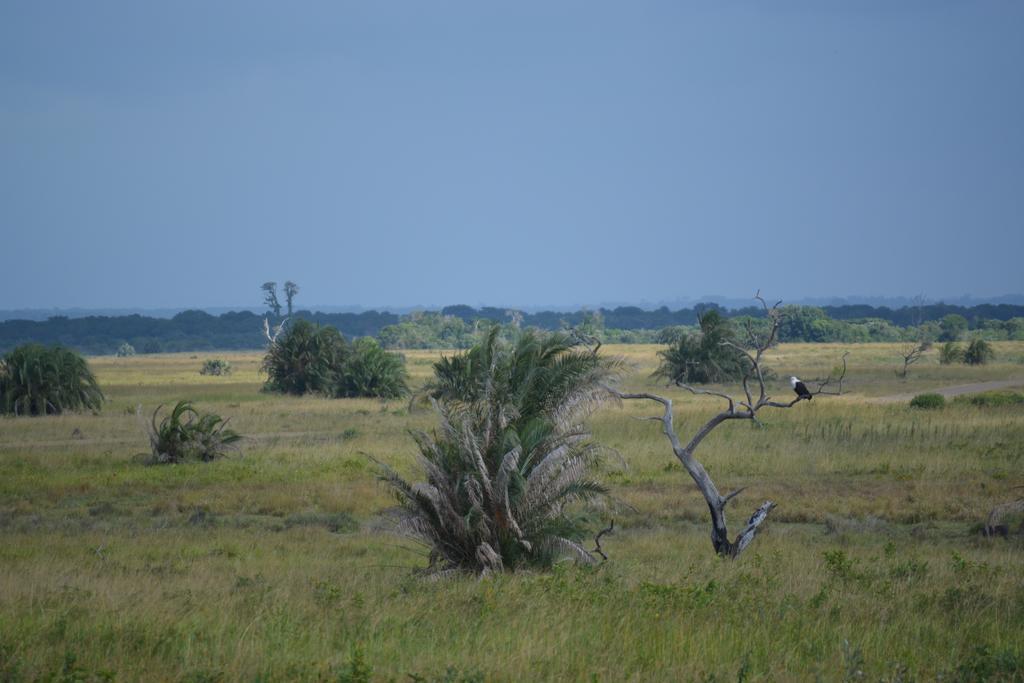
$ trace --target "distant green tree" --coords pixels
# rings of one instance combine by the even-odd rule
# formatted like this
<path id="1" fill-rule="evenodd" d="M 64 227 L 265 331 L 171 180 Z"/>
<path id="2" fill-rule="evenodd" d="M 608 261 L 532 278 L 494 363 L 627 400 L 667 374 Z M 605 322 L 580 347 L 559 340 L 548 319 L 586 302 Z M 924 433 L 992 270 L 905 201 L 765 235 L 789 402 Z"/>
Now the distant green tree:
<path id="1" fill-rule="evenodd" d="M 17 347 L 5 355 L 0 362 L 0 414 L 32 415 L 60 414 L 66 411 L 86 410 L 99 411 L 105 398 L 85 359 L 73 350 L 60 346 L 47 347 L 39 344 L 31 343 Z"/>
<path id="2" fill-rule="evenodd" d="M 663 361 L 653 375 L 673 383 L 689 384 L 696 383 L 713 383 L 741 379 L 746 368 L 745 356 L 730 344 L 738 344 L 736 335 L 731 323 L 716 310 L 712 309 L 705 312 L 700 319 L 700 334 L 684 334 L 672 345 L 658 354 Z"/>
<path id="3" fill-rule="evenodd" d="M 973 339 L 964 352 L 963 359 L 964 363 L 971 365 L 981 365 L 987 363 L 994 358 L 995 354 L 991 344 L 983 339 Z"/>
<path id="4" fill-rule="evenodd" d="M 943 317 L 940 323 L 940 330 L 939 341 L 958 341 L 968 329 L 968 322 L 964 317 L 958 314 L 950 314 Z"/>
<path id="5" fill-rule="evenodd" d="M 130 357 L 136 355 L 136 351 L 134 347 L 130 344 L 126 342 L 121 345 L 118 349 L 116 353 L 116 357 Z"/>
<path id="6" fill-rule="evenodd" d="M 293 301 L 299 290 L 299 286 L 295 283 L 291 281 L 286 281 L 284 284 L 284 293 L 285 293 L 288 316 L 293 315 Z"/>
<path id="7" fill-rule="evenodd" d="M 281 308 L 282 308 L 277 296 L 277 283 L 272 281 L 267 281 L 260 287 L 264 292 L 264 302 L 268 309 L 272 311 L 276 317 L 281 317 Z"/>

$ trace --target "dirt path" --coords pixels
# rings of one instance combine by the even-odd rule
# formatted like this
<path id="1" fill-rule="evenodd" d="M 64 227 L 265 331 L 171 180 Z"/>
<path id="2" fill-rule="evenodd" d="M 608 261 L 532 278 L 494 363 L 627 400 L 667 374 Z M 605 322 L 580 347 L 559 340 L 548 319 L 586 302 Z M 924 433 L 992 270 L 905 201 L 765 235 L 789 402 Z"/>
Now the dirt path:
<path id="1" fill-rule="evenodd" d="M 905 402 L 910 400 L 919 393 L 937 393 L 949 398 L 961 395 L 1024 386 L 1024 378 L 1020 378 L 956 385 L 912 393 L 891 395 L 871 398 L 869 402 L 882 403 Z"/>

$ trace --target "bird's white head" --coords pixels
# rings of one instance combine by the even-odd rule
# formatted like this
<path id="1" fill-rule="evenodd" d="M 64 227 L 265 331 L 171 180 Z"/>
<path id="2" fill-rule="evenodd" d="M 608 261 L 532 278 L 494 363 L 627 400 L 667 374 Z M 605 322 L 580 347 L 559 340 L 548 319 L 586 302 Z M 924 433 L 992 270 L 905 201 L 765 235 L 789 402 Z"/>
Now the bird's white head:
<path id="1" fill-rule="evenodd" d="M 797 383 L 800 382 L 798 378 L 794 376 L 791 376 L 790 381 L 792 389 L 793 388 L 795 388 Z"/>

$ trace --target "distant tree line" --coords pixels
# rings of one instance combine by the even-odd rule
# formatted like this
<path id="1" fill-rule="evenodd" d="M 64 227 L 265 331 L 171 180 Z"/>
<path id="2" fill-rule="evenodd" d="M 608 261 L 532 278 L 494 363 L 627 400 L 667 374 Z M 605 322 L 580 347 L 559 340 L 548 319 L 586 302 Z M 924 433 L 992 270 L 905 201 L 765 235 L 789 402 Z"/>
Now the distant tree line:
<path id="1" fill-rule="evenodd" d="M 560 312 L 550 311 L 530 313 L 491 307 L 450 306 L 435 312 L 418 312 L 406 315 L 374 311 L 358 313 L 326 313 L 301 310 L 292 312 L 290 317 L 336 328 L 349 338 L 376 336 L 385 348 L 470 348 L 483 327 L 496 323 L 548 330 L 576 330 L 608 343 L 673 343 L 683 334 L 697 329 L 699 317 L 712 310 L 735 323 L 765 324 L 763 312 L 753 308 L 727 310 L 714 304 L 700 304 L 692 308 L 670 311 L 666 306 L 649 312 L 637 307 Z M 0 323 L 0 353 L 25 343 L 61 344 L 89 354 L 112 354 L 127 343 L 138 353 L 256 349 L 267 345 L 261 329 L 264 316 L 280 320 L 285 305 L 262 315 L 246 311 L 213 315 L 191 309 L 168 319 L 137 315 L 70 318 L 58 315 L 45 321 L 9 320 Z M 927 338 L 941 342 L 972 336 L 991 340 L 1024 339 L 1024 306 L 1001 304 L 964 307 L 935 304 L 898 309 L 864 306 L 813 307 L 785 306 L 779 335 L 782 342 L 894 342 Z"/>

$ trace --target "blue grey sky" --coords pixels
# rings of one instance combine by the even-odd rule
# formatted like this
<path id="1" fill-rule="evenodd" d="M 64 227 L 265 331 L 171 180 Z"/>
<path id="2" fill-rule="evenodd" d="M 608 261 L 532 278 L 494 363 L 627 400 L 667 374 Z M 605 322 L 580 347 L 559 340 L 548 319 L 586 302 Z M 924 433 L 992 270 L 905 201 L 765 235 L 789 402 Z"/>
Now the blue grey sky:
<path id="1" fill-rule="evenodd" d="M 64 2 L 4 0 L 0 8 L 0 308 L 258 305 L 262 281 L 293 279 L 303 288 L 297 302 L 366 306 L 423 304 L 556 305 L 657 301 L 715 293 L 740 298 L 760 289 L 773 298 L 845 295 L 993 296 L 1024 289 L 1024 2 L 480 2 Z"/>

